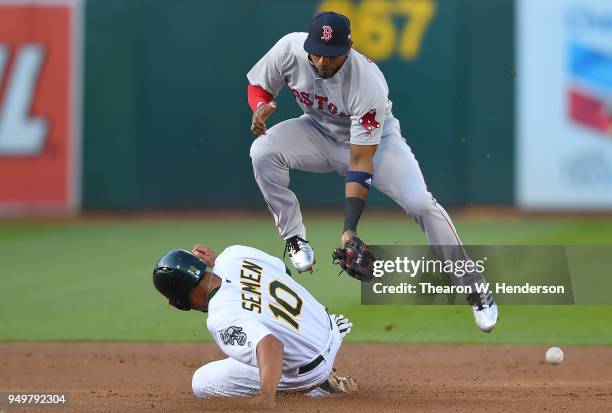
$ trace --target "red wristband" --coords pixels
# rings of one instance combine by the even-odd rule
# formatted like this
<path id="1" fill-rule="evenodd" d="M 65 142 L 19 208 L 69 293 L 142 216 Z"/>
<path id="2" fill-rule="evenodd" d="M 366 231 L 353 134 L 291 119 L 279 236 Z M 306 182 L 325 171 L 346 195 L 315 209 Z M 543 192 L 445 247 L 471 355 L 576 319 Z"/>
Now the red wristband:
<path id="1" fill-rule="evenodd" d="M 273 100 L 273 96 L 261 87 L 249 84 L 247 89 L 248 99 L 248 103 L 254 113 L 258 107 L 262 104 L 266 104 Z"/>

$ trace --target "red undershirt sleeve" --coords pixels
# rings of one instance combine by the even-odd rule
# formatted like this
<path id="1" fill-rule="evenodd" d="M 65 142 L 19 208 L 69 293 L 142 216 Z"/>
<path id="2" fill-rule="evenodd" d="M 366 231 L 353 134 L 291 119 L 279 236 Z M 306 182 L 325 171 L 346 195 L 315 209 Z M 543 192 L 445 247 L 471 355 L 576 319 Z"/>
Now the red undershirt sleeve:
<path id="1" fill-rule="evenodd" d="M 248 101 L 249 105 L 254 113 L 258 107 L 262 104 L 266 104 L 273 100 L 273 96 L 265 90 L 259 86 L 256 86 L 249 84 L 247 89 Z"/>

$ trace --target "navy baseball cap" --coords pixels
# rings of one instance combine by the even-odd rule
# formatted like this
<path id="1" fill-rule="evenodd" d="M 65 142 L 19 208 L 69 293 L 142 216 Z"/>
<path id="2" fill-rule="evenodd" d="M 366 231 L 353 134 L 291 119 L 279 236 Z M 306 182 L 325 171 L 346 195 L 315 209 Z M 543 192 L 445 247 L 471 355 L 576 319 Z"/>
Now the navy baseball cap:
<path id="1" fill-rule="evenodd" d="M 313 17 L 310 24 L 309 34 L 304 44 L 304 48 L 307 53 L 319 56 L 337 57 L 347 53 L 350 47 L 351 36 L 350 25 L 350 21 L 346 16 L 333 12 L 321 12 Z"/>

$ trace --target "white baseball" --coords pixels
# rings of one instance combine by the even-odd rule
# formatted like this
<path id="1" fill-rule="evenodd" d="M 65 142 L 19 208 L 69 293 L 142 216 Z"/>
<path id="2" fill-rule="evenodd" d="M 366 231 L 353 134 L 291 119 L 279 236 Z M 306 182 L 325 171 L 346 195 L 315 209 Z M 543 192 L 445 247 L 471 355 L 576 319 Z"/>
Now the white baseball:
<path id="1" fill-rule="evenodd" d="M 564 358 L 564 354 L 562 350 L 558 347 L 551 347 L 546 351 L 545 356 L 545 358 L 546 362 L 552 365 L 556 365 L 560 364 L 563 360 Z"/>

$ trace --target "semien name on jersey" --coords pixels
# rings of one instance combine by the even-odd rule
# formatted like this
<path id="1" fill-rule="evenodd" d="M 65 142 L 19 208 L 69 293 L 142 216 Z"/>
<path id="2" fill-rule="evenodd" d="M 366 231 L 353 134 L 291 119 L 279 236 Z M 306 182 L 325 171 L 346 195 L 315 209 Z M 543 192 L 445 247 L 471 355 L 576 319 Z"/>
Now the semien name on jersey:
<path id="1" fill-rule="evenodd" d="M 263 268 L 249 261 L 244 260 L 241 267 L 240 275 L 242 307 L 243 309 L 251 311 L 256 311 L 257 313 L 261 313 L 261 277 L 263 272 Z"/>

